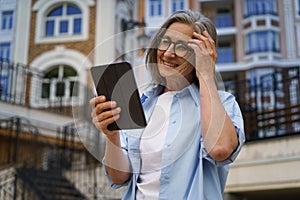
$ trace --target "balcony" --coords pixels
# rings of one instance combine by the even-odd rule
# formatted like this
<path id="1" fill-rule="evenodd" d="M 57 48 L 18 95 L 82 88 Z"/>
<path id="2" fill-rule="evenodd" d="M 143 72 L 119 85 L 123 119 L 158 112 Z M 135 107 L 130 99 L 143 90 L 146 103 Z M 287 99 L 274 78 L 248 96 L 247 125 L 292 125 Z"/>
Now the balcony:
<path id="1" fill-rule="evenodd" d="M 277 11 L 273 10 L 254 10 L 250 11 L 246 13 L 245 12 L 244 18 L 248 18 L 254 16 L 264 16 L 269 15 L 274 16 L 278 16 L 278 15 Z"/>
<path id="2" fill-rule="evenodd" d="M 45 78 L 41 72 L 32 70 L 30 67 L 17 63 L 10 62 L 9 60 L 1 59 L 0 62 L 0 102 L 12 104 L 31 109 L 33 108 L 37 110 L 50 112 L 61 115 L 72 116 L 72 106 L 77 106 L 84 105 L 87 98 L 87 93 L 88 91 L 85 86 L 77 81 L 77 77 L 71 77 L 57 79 L 53 78 Z"/>
<path id="3" fill-rule="evenodd" d="M 236 31 L 234 19 L 234 12 L 235 1 L 231 0 L 220 0 L 218 1 L 201 1 L 201 9 L 202 13 L 209 17 L 215 24 L 217 29 L 218 35 L 231 35 L 236 33 Z"/>
<path id="4" fill-rule="evenodd" d="M 235 95 L 243 113 L 245 124 L 245 130 L 247 138 L 247 141 L 251 141 L 267 139 L 293 135 L 296 135 L 300 133 L 300 91 L 299 85 L 300 79 L 300 67 L 292 67 L 288 68 L 275 70 L 275 72 L 256 77 L 252 80 L 226 81 L 225 86 L 226 90 L 229 90 Z"/>
<path id="5" fill-rule="evenodd" d="M 299 198 L 300 192 L 300 174 L 298 168 L 300 164 L 300 149 L 299 145 L 300 139 L 300 90 L 299 86 L 300 78 L 300 66 L 290 67 L 291 68 L 274 69 L 272 73 L 257 76 L 251 80 L 242 80 L 225 82 L 226 89 L 234 93 L 243 113 L 246 137 L 246 142 L 235 162 L 231 166 L 229 173 L 225 190 L 225 200 L 229 200 L 233 199 L 238 200 L 246 199 L 251 200 L 257 200 L 270 199 L 275 200 L 286 199 L 295 200 Z"/>

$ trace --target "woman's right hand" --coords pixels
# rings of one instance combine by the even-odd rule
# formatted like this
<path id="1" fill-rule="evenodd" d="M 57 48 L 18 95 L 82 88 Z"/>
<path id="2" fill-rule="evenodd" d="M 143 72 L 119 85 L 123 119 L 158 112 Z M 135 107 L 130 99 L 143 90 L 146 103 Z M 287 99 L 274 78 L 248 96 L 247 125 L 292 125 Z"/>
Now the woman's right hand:
<path id="1" fill-rule="evenodd" d="M 103 132 L 106 136 L 107 140 L 106 139 L 105 158 L 105 166 L 110 177 L 113 183 L 120 185 L 124 183 L 130 179 L 130 169 L 128 160 L 121 147 L 120 139 L 118 130 L 111 131 L 107 129 L 107 126 L 112 123 L 119 119 L 121 110 L 117 105 L 115 101 L 106 101 L 105 96 L 98 96 L 90 100 L 90 104 L 92 108 L 92 112 L 91 115 L 93 123 L 97 129 Z"/>
<path id="2" fill-rule="evenodd" d="M 98 130 L 102 131 L 105 135 L 109 136 L 116 135 L 119 131 L 117 130 L 113 130 L 115 131 L 108 130 L 107 126 L 112 123 L 119 119 L 120 115 L 121 109 L 122 108 L 118 107 L 115 101 L 106 101 L 106 100 L 105 96 L 98 96 L 96 97 L 95 97 L 90 100 L 90 104 L 92 108 L 92 112 L 91 115 L 93 124 L 95 125 Z"/>

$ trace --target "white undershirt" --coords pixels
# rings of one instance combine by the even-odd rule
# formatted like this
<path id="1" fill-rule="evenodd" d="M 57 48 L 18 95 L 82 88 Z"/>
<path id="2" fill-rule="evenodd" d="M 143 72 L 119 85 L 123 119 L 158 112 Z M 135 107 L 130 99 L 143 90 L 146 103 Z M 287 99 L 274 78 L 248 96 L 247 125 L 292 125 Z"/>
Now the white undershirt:
<path id="1" fill-rule="evenodd" d="M 173 92 L 168 92 L 159 96 L 155 107 L 149 122 L 147 126 L 144 131 L 143 135 L 141 139 L 140 148 L 142 164 L 141 167 L 141 172 L 139 176 L 139 181 L 137 184 L 137 192 L 136 199 L 138 200 L 145 199 L 150 200 L 159 199 L 159 193 L 160 179 L 162 163 L 161 164 L 162 156 L 162 151 L 168 129 L 170 112 L 173 97 L 175 93 Z"/>

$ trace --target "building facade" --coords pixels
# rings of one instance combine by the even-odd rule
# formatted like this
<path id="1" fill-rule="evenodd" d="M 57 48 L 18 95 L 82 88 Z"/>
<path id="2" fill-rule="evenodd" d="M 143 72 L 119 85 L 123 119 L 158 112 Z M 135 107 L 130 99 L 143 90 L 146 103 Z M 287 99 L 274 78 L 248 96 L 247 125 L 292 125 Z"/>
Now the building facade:
<path id="1" fill-rule="evenodd" d="M 221 78 L 220 85 L 223 89 L 233 93 L 237 98 L 244 116 L 247 141 L 236 161 L 232 164 L 225 191 L 224 199 L 296 199 L 300 194 L 300 173 L 296 170 L 300 163 L 300 148 L 298 147 L 300 128 L 300 0 L 121 0 L 106 1 L 102 0 L 0 0 L 0 56 L 1 60 L 0 71 L 0 167 L 10 163 L 19 163 L 34 151 L 40 152 L 37 157 L 41 157 L 43 169 L 48 169 L 57 152 L 64 152 L 62 159 L 69 161 L 66 168 L 76 168 L 78 173 L 72 177 L 73 171 L 67 170 L 67 174 L 83 192 L 89 194 L 88 198 L 99 199 L 104 198 L 104 193 L 109 190 L 103 179 L 96 181 L 91 174 L 101 173 L 97 164 L 92 171 L 86 170 L 91 158 L 84 157 L 86 149 L 100 164 L 100 149 L 105 145 L 90 123 L 90 110 L 88 101 L 94 94 L 89 72 L 90 67 L 119 60 L 129 60 L 133 65 L 139 88 L 150 79 L 144 69 L 144 51 L 148 42 L 142 44 L 137 40 L 143 36 L 149 39 L 168 16 L 177 10 L 188 9 L 199 11 L 211 18 L 216 25 L 218 36 L 218 52 L 217 71 Z M 32 141 L 36 141 L 32 135 L 39 135 L 38 143 L 42 148 L 35 150 Z M 107 198 L 120 198 L 121 192 L 108 193 Z M 0 197 L 7 199 L 9 195 L 1 190 Z M 0 181 L 0 188 L 14 188 L 6 185 Z M 82 175 L 93 179 L 78 180 Z M 53 144 L 59 146 L 55 150 L 50 148 Z M 66 151 L 70 147 L 73 151 Z M 75 158 L 70 161 L 66 158 Z M 86 171 L 80 172 L 79 168 Z M 51 145 L 44 141 L 50 141 Z"/>
<path id="2" fill-rule="evenodd" d="M 0 22 L 0 50 L 0 57 L 8 59 L 12 59 L 12 54 L 14 43 L 15 23 L 14 25 L 16 15 L 17 1 L 1 0 L 0 13 L 1 11 Z"/>

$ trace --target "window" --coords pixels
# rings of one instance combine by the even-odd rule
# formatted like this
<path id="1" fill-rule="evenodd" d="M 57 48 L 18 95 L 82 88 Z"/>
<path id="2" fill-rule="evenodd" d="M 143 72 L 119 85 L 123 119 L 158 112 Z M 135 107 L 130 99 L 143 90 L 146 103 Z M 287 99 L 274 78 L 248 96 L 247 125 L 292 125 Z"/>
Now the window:
<path id="1" fill-rule="evenodd" d="M 10 59 L 10 50 L 11 46 L 10 43 L 1 43 L 0 46 L 0 58 Z"/>
<path id="2" fill-rule="evenodd" d="M 296 9 L 296 14 L 299 18 L 300 16 L 300 0 L 296 0 L 296 7 L 295 5 Z"/>
<path id="3" fill-rule="evenodd" d="M 32 5 L 32 10 L 37 13 L 36 16 L 35 31 L 35 43 L 61 43 L 88 40 L 89 36 L 89 23 L 90 15 L 93 10 L 89 9 L 96 5 L 94 0 L 70 0 L 66 1 L 56 0 L 51 1 L 47 0 L 38 0 Z"/>
<path id="4" fill-rule="evenodd" d="M 233 25 L 232 21 L 232 17 L 230 11 L 231 10 L 225 9 L 220 9 L 217 11 L 216 24 L 217 28 L 227 27 L 231 27 Z"/>
<path id="5" fill-rule="evenodd" d="M 157 16 L 161 16 L 162 14 L 162 0 L 150 0 L 150 16 L 152 17 Z"/>
<path id="6" fill-rule="evenodd" d="M 185 1 L 183 0 L 172 0 L 171 3 L 171 11 L 172 13 L 176 11 L 185 9 Z"/>
<path id="7" fill-rule="evenodd" d="M 9 69 L 8 63 L 4 62 L 3 63 L 1 59 L 2 64 L 1 62 L 0 78 L 0 99 L 3 100 L 7 97 L 9 84 L 9 75 L 8 70 L 9 72 L 8 67 Z"/>
<path id="8" fill-rule="evenodd" d="M 245 9 L 245 16 L 248 17 L 254 15 L 264 15 L 268 14 L 277 15 L 277 11 L 276 0 L 246 0 Z"/>
<path id="9" fill-rule="evenodd" d="M 62 35 L 74 35 L 81 34 L 82 30 L 82 14 L 81 10 L 75 5 L 66 3 L 57 7 L 56 7 L 49 12 L 46 17 L 45 26 L 45 36 L 50 37 Z"/>
<path id="10" fill-rule="evenodd" d="M 78 84 L 76 80 L 77 78 L 77 73 L 73 68 L 68 66 L 61 65 L 55 67 L 51 70 L 46 73 L 45 74 L 43 78 L 42 85 L 41 98 L 44 99 L 57 100 L 64 99 L 66 100 L 78 96 L 77 85 Z"/>
<path id="11" fill-rule="evenodd" d="M 219 43 L 218 50 L 217 49 L 218 53 L 218 63 L 229 63 L 234 62 L 234 53 L 233 49 L 230 44 L 231 43 Z"/>
<path id="12" fill-rule="evenodd" d="M 2 17 L 1 30 L 11 30 L 13 26 L 13 11 L 5 11 L 3 12 L 2 13 Z"/>
<path id="13" fill-rule="evenodd" d="M 279 47 L 279 38 L 278 33 L 271 31 L 260 31 L 262 32 L 257 32 L 251 33 L 246 36 L 246 54 L 262 52 L 279 52 L 280 48 Z"/>

